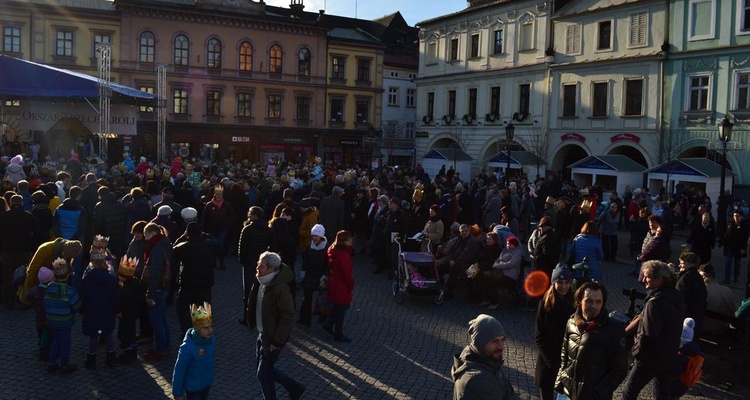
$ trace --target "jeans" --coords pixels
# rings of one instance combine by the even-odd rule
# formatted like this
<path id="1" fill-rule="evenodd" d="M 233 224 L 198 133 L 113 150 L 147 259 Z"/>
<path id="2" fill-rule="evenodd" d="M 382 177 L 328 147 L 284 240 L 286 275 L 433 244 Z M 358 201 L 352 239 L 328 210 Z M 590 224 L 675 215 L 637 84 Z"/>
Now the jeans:
<path id="1" fill-rule="evenodd" d="M 209 387 L 196 392 L 190 392 L 186 391 L 185 394 L 185 398 L 188 400 L 207 400 L 210 387 Z"/>
<path id="2" fill-rule="evenodd" d="M 733 274 L 735 281 L 738 279 L 740 273 L 741 263 L 742 258 L 734 257 L 730 248 L 729 250 L 729 255 L 727 255 L 725 259 L 724 272 L 725 281 L 729 282 L 733 271 Z M 732 263 L 734 264 L 734 268 L 732 270 Z"/>
<path id="3" fill-rule="evenodd" d="M 637 400 L 639 394 L 649 381 L 654 380 L 653 391 L 655 400 L 666 400 L 670 399 L 669 392 L 672 375 L 673 375 L 669 365 L 665 368 L 656 368 L 655 366 L 649 365 L 640 360 L 636 359 L 626 379 L 623 389 L 622 400 Z M 657 362 L 662 362 L 658 359 Z"/>
<path id="4" fill-rule="evenodd" d="M 556 393 L 556 400 L 570 400 L 570 399 L 567 395 L 560 393 Z"/>
<path id="5" fill-rule="evenodd" d="M 334 334 L 336 338 L 343 337 L 343 328 L 346 311 L 347 311 L 350 305 L 333 305 L 331 316 L 328 324 L 334 330 Z"/>
<path id="6" fill-rule="evenodd" d="M 618 235 L 601 235 L 602 243 L 603 247 L 604 259 L 608 261 L 613 261 L 616 259 L 618 248 Z"/>
<path id="7" fill-rule="evenodd" d="M 299 322 L 306 325 L 310 325 L 312 314 L 313 297 L 315 292 L 311 289 L 305 288 L 303 291 L 303 298 L 300 309 L 299 314 Z"/>
<path id="8" fill-rule="evenodd" d="M 49 364 L 53 365 L 57 363 L 57 358 L 60 357 L 60 366 L 65 367 L 69 365 L 71 350 L 71 334 L 72 330 L 70 329 L 52 329 L 52 341 L 49 354 Z"/>
<path id="9" fill-rule="evenodd" d="M 275 383 L 279 383 L 290 393 L 295 390 L 298 390 L 302 386 L 292 378 L 288 376 L 281 371 L 275 368 L 274 364 L 278 359 L 281 349 L 272 352 L 264 346 L 261 333 L 259 333 L 257 341 L 256 360 L 256 375 L 260 384 L 264 400 L 276 400 L 276 392 Z"/>
<path id="10" fill-rule="evenodd" d="M 168 291 L 164 290 L 161 290 L 156 292 L 153 300 L 157 303 L 153 306 L 149 306 L 148 311 L 148 316 L 153 328 L 155 344 L 155 349 L 157 353 L 162 355 L 167 354 L 170 344 L 170 334 L 165 312 L 166 302 Z"/>

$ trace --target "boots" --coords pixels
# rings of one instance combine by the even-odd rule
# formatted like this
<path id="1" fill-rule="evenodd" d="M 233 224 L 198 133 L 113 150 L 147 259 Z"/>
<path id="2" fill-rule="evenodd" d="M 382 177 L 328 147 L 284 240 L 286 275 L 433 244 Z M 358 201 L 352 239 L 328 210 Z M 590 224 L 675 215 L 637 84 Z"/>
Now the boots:
<path id="1" fill-rule="evenodd" d="M 85 364 L 84 363 L 85 368 L 89 369 L 90 370 L 95 370 L 96 368 L 96 359 L 97 355 L 95 354 L 87 354 L 87 358 Z"/>
<path id="2" fill-rule="evenodd" d="M 123 351 L 120 355 L 117 360 L 117 362 L 124 364 L 131 364 L 135 362 L 137 358 L 137 348 L 131 348 Z"/>
<path id="3" fill-rule="evenodd" d="M 114 368 L 116 363 L 117 357 L 116 352 L 112 351 L 114 352 L 109 352 L 107 353 L 106 364 L 109 368 Z"/>

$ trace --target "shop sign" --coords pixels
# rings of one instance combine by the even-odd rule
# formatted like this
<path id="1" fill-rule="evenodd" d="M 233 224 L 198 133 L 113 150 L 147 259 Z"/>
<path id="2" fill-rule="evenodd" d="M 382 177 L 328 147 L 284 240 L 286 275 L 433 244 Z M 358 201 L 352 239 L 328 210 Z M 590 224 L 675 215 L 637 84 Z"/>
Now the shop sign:
<path id="1" fill-rule="evenodd" d="M 248 136 L 232 136 L 231 138 L 231 142 L 234 143 L 250 143 L 252 142 L 252 138 Z"/>
<path id="2" fill-rule="evenodd" d="M 360 143 L 359 140 L 353 139 L 344 139 L 340 140 L 340 145 L 343 146 L 359 146 Z"/>
<path id="3" fill-rule="evenodd" d="M 283 142 L 286 143 L 294 144 L 298 144 L 303 142 L 303 139 L 300 138 L 286 137 L 287 138 L 283 138 Z"/>
<path id="4" fill-rule="evenodd" d="M 64 119 L 74 119 L 79 121 L 93 133 L 99 133 L 99 116 L 96 110 L 88 104 L 50 103 L 28 102 L 21 102 L 19 117 L 21 129 L 30 130 L 47 131 L 60 121 Z M 133 136 L 137 134 L 136 106 L 112 105 L 110 109 L 110 132 L 105 132 L 120 135 Z"/>
<path id="5" fill-rule="evenodd" d="M 585 143 L 586 139 L 584 136 L 577 133 L 570 132 L 570 133 L 563 134 L 561 137 L 561 141 L 572 140 L 578 141 L 582 143 Z"/>
<path id="6" fill-rule="evenodd" d="M 187 158 L 190 154 L 189 148 L 186 146 L 181 146 L 178 151 L 179 156 L 183 158 Z"/>
<path id="7" fill-rule="evenodd" d="M 611 143 L 614 143 L 620 141 L 631 141 L 637 143 L 641 140 L 639 136 L 633 134 L 627 133 L 622 133 L 612 136 L 610 139 Z"/>

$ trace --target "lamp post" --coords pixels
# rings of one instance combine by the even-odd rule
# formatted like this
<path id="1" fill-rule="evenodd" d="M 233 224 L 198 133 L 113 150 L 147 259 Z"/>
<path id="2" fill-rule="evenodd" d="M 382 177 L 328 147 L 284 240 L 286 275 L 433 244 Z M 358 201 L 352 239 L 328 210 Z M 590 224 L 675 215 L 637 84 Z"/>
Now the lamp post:
<path id="1" fill-rule="evenodd" d="M 727 206 L 725 196 L 726 159 L 727 153 L 727 145 L 731 138 L 733 127 L 733 123 L 730 122 L 727 117 L 725 117 L 718 125 L 719 138 L 721 142 L 722 150 L 721 175 L 719 199 L 718 197 L 719 210 L 718 214 L 720 226 L 722 227 L 726 226 L 726 210 Z"/>
<path id="2" fill-rule="evenodd" d="M 509 188 L 510 180 L 509 170 L 510 168 L 510 145 L 513 139 L 515 127 L 511 121 L 505 128 L 506 138 L 507 139 L 506 150 L 507 163 L 506 172 L 506 188 Z"/>

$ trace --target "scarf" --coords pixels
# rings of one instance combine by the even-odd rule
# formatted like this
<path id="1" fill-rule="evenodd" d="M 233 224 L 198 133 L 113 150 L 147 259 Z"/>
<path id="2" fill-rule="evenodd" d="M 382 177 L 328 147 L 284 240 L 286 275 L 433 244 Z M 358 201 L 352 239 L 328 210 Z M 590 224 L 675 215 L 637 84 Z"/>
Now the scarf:
<path id="1" fill-rule="evenodd" d="M 440 220 L 441 220 L 439 216 L 434 216 L 436 217 L 430 217 L 429 220 L 434 223 Z"/>
<path id="2" fill-rule="evenodd" d="M 272 282 L 274 278 L 278 275 L 279 271 L 275 271 L 273 272 L 263 276 L 257 276 L 257 278 L 261 285 L 265 286 Z"/>
<path id="3" fill-rule="evenodd" d="M 146 241 L 146 248 L 143 259 L 146 260 L 149 258 L 152 251 L 155 246 L 158 242 L 160 240 L 166 236 L 162 235 L 164 234 L 158 233 Z"/>
<path id="4" fill-rule="evenodd" d="M 213 197 L 211 201 L 211 203 L 215 205 L 220 210 L 224 202 L 224 199 L 218 199 L 215 197 Z"/>
<path id="5" fill-rule="evenodd" d="M 322 250 L 326 248 L 327 243 L 327 239 L 324 237 L 322 237 L 322 239 L 318 245 L 315 244 L 314 241 L 311 241 L 310 246 L 311 249 L 314 250 Z"/>

